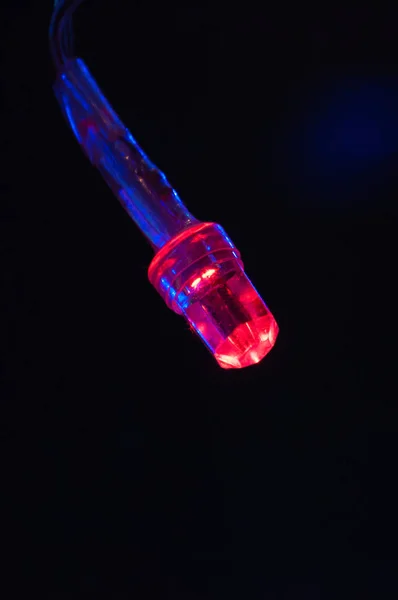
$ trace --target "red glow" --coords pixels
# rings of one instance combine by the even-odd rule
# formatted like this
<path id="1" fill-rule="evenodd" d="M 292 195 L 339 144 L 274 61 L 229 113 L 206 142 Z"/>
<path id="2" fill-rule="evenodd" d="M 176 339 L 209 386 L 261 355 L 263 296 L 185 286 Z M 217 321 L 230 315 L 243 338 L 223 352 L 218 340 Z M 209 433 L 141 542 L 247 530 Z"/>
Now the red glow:
<path id="1" fill-rule="evenodd" d="M 200 223 L 189 228 L 185 229 L 175 236 L 168 242 L 157 252 L 150 265 L 148 271 L 149 279 L 152 280 L 152 278 L 157 269 L 165 270 L 165 265 L 163 262 L 167 256 L 175 250 L 179 245 L 183 246 L 184 242 L 189 241 L 193 234 L 200 232 L 210 224 L 207 223 Z"/>
<path id="2" fill-rule="evenodd" d="M 207 279 L 211 277 L 216 271 L 216 269 L 212 268 L 213 269 L 208 269 L 201 275 L 202 279 Z"/>
<path id="3" fill-rule="evenodd" d="M 192 280 L 191 287 L 195 289 L 200 283 L 202 281 L 202 277 L 197 277 L 199 278 L 195 278 L 193 282 Z"/>
<path id="4" fill-rule="evenodd" d="M 234 275 L 230 273 L 227 279 L 223 278 L 220 271 L 214 280 L 210 277 L 205 285 L 203 275 L 192 282 L 191 287 L 196 284 L 195 292 L 199 291 L 199 281 L 204 286 L 204 290 L 199 293 L 199 298 L 187 307 L 184 312 L 189 321 L 212 351 L 215 358 L 221 367 L 225 369 L 245 367 L 259 363 L 268 353 L 274 345 L 278 334 L 278 327 L 274 318 L 253 286 L 250 281 L 241 269 L 237 269 Z"/>
<path id="5" fill-rule="evenodd" d="M 217 272 L 215 268 L 209 268 L 211 269 L 206 269 L 202 274 L 194 279 L 191 283 L 191 288 L 196 289 L 203 280 L 206 280 L 211 278 L 213 274 Z"/>
<path id="6" fill-rule="evenodd" d="M 220 366 L 225 369 L 245 367 L 259 363 L 274 346 L 279 331 L 275 320 L 262 299 L 244 272 L 239 253 L 220 226 L 210 223 L 202 223 L 184 231 L 169 242 L 155 257 L 149 269 L 149 277 L 170 307 L 176 312 L 185 316 L 191 326 L 198 334 L 212 353 Z"/>
<path id="7" fill-rule="evenodd" d="M 271 314 L 267 315 L 238 326 L 229 337 L 218 346 L 214 355 L 220 366 L 226 369 L 233 368 L 241 368 L 256 364 L 262 360 L 274 346 L 278 331 L 278 327 L 275 320 Z"/>

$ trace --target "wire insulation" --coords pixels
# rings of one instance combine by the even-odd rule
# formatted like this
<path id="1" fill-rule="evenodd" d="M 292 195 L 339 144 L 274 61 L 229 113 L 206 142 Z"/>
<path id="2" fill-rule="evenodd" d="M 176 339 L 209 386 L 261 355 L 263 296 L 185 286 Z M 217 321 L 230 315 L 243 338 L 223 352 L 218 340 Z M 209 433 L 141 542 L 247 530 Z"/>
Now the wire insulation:
<path id="1" fill-rule="evenodd" d="M 84 0 L 55 0 L 53 12 L 50 25 L 49 34 L 51 52 L 55 66 L 59 71 L 69 58 L 73 57 L 74 50 L 73 27 L 73 13 Z"/>

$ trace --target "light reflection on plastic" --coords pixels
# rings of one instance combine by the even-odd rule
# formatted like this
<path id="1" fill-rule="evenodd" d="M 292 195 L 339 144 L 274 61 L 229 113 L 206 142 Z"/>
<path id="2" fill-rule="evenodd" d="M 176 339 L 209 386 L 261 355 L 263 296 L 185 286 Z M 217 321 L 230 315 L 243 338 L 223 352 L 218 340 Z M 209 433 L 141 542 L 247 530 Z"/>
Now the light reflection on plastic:
<path id="1" fill-rule="evenodd" d="M 203 279 L 210 279 L 214 274 L 217 270 L 214 268 L 210 268 L 205 271 L 198 277 L 193 280 L 190 286 L 194 289 L 196 289 Z"/>

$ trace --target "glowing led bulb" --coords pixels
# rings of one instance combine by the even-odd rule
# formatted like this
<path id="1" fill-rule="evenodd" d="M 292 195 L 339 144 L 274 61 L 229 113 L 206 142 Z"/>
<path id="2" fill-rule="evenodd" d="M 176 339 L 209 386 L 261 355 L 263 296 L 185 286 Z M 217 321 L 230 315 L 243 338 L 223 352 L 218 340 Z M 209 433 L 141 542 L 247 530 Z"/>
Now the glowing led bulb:
<path id="1" fill-rule="evenodd" d="M 198 221 L 187 209 L 164 175 L 151 162 L 105 99 L 84 63 L 79 59 L 71 59 L 63 66 L 55 85 L 55 92 L 62 109 L 86 155 L 98 169 L 125 209 L 150 242 L 156 253 L 149 269 L 149 279 L 171 309 L 185 317 L 223 368 L 240 368 L 258 363 L 274 346 L 278 331 L 276 321 L 244 272 L 239 252 L 220 225 Z"/>
<path id="2" fill-rule="evenodd" d="M 149 269 L 149 279 L 164 299 L 167 305 L 179 314 L 183 314 L 213 354 L 220 366 L 224 368 L 239 368 L 258 363 L 273 347 L 278 332 L 278 328 L 274 318 L 244 272 L 240 254 L 220 225 L 209 223 L 201 223 L 185 230 L 161 249 L 154 258 Z"/>

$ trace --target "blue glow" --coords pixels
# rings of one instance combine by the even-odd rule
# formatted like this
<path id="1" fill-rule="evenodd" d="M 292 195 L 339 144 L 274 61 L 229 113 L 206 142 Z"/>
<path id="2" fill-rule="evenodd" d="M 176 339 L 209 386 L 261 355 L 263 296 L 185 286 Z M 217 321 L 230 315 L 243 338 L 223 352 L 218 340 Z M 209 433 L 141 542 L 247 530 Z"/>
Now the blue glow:
<path id="1" fill-rule="evenodd" d="M 74 121 L 72 113 L 71 108 L 67 99 L 68 98 L 65 98 L 63 104 L 66 115 L 69 123 L 75 136 L 79 142 L 80 144 L 81 142 L 81 137 L 78 131 Z"/>
<path id="2" fill-rule="evenodd" d="M 162 172 L 155 167 L 120 120 L 103 95 L 82 60 L 76 59 L 67 63 L 65 72 L 60 74 L 55 85 L 55 92 L 72 129 L 93 165 L 97 167 L 110 187 L 134 221 L 156 249 L 161 248 L 182 229 L 197 222 L 185 206 Z"/>
<path id="3" fill-rule="evenodd" d="M 386 78 L 369 80 L 357 79 L 330 82 L 322 87 L 305 90 L 301 97 L 298 91 L 297 105 L 287 130 L 281 137 L 281 147 L 285 184 L 294 188 L 294 195 L 304 202 L 317 202 L 327 199 L 335 203 L 353 203 L 364 198 L 370 182 L 382 181 L 384 168 L 388 163 L 388 159 L 398 151 L 398 79 Z"/>
<path id="4" fill-rule="evenodd" d="M 308 144 L 309 154 L 313 156 L 313 162 L 319 169 L 327 172 L 331 169 L 339 170 L 363 169 L 395 151 L 398 147 L 398 131 L 397 110 L 392 99 L 391 90 L 369 84 L 359 84 L 352 88 L 336 90 L 330 99 L 324 99 L 317 117 L 308 121 L 310 126 Z"/>

